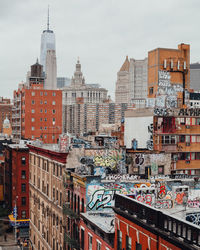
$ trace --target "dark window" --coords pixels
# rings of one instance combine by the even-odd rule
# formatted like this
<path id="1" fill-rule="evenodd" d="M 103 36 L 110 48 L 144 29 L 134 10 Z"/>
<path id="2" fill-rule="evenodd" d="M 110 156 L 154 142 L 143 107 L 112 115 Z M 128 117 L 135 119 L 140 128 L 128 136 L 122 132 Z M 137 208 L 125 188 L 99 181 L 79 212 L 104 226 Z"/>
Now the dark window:
<path id="1" fill-rule="evenodd" d="M 197 152 L 196 155 L 196 160 L 200 160 L 200 152 Z"/>
<path id="2" fill-rule="evenodd" d="M 136 250 L 142 250 L 142 245 L 141 244 L 136 242 Z"/>
<path id="3" fill-rule="evenodd" d="M 21 159 L 21 164 L 24 165 L 26 164 L 26 159 L 27 158 L 23 157 Z"/>
<path id="4" fill-rule="evenodd" d="M 160 165 L 162 166 L 158 166 L 158 174 L 164 174 L 164 165 Z"/>
<path id="5" fill-rule="evenodd" d="M 155 88 L 151 87 L 149 89 L 149 94 L 152 95 L 154 90 L 154 89 Z"/>
<path id="6" fill-rule="evenodd" d="M 131 250 L 132 246 L 132 240 L 127 234 L 126 236 L 126 250 Z"/>
<path id="7" fill-rule="evenodd" d="M 185 142 L 185 135 L 181 135 L 180 138 L 180 142 Z"/>
<path id="8" fill-rule="evenodd" d="M 117 230 L 117 250 L 122 250 L 122 232 L 119 230 Z"/>
<path id="9" fill-rule="evenodd" d="M 24 218 L 26 218 L 26 211 L 24 209 L 21 213 L 21 217 Z"/>
<path id="10" fill-rule="evenodd" d="M 26 184 L 21 184 L 21 192 L 26 192 Z"/>
<path id="11" fill-rule="evenodd" d="M 82 205 L 81 212 L 84 212 L 84 199 L 82 197 Z"/>
<path id="12" fill-rule="evenodd" d="M 24 206 L 26 205 L 26 197 L 22 197 L 21 200 L 21 205 Z"/>
<path id="13" fill-rule="evenodd" d="M 84 249 L 84 231 L 85 230 L 81 229 L 81 249 Z"/>
<path id="14" fill-rule="evenodd" d="M 23 170 L 21 172 L 21 177 L 22 179 L 26 179 L 26 172 L 27 171 Z"/>

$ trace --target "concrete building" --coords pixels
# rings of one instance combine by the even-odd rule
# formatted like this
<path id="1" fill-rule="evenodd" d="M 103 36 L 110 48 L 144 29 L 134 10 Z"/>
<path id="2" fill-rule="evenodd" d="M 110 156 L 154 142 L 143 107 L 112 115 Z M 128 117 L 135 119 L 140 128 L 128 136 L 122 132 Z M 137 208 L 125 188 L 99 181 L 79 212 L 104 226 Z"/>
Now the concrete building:
<path id="1" fill-rule="evenodd" d="M 190 64 L 190 88 L 194 90 L 195 91 L 200 91 L 200 64 L 198 63 L 194 63 Z"/>
<path id="2" fill-rule="evenodd" d="M 79 135 L 84 133 L 93 132 L 99 131 L 102 124 L 116 124 L 120 125 L 124 118 L 124 114 L 126 110 L 130 110 L 134 109 L 133 105 L 129 104 L 101 103 L 97 104 L 93 103 L 76 103 L 78 104 L 68 105 L 64 106 L 63 123 L 63 131 Z"/>
<path id="3" fill-rule="evenodd" d="M 146 57 L 144 60 L 136 60 L 132 58 L 129 61 L 128 56 L 127 56 L 125 61 L 120 70 L 117 74 L 117 78 L 115 96 L 115 102 L 118 103 L 131 103 L 138 102 L 138 100 L 147 98 L 147 75 L 148 61 Z"/>
<path id="4" fill-rule="evenodd" d="M 62 131 L 62 111 L 62 90 L 48 90 L 44 89 L 44 78 L 42 72 L 42 66 L 38 62 L 31 66 L 31 73 L 28 84 L 20 84 L 18 90 L 14 91 L 14 103 L 12 115 L 12 128 L 13 140 L 18 143 L 21 139 L 27 139 L 34 140 L 39 139 L 47 143 L 56 143 Z"/>
<path id="5" fill-rule="evenodd" d="M 47 51 L 50 50 L 56 50 L 55 39 L 55 35 L 53 31 L 49 29 L 49 9 L 48 11 L 47 28 L 48 29 L 44 30 L 41 36 L 41 41 L 40 58 L 40 62 L 43 67 L 43 71 L 46 72 L 46 59 Z"/>
<path id="6" fill-rule="evenodd" d="M 57 68 L 56 57 L 55 50 L 47 50 L 46 57 L 46 77 L 44 87 L 46 89 L 53 90 L 57 89 Z"/>
<path id="7" fill-rule="evenodd" d="M 62 88 L 63 96 L 63 105 L 69 105 L 77 103 L 77 99 L 84 103 L 103 103 L 103 101 L 107 99 L 107 90 L 103 88 L 102 88 L 98 85 L 86 84 L 83 75 L 81 71 L 81 65 L 79 60 L 78 60 L 76 65 L 76 69 L 74 73 L 74 75 L 71 80 L 71 84 L 68 86 Z"/>
<path id="8" fill-rule="evenodd" d="M 65 195 L 63 183 L 63 176 L 67 159 L 67 152 L 61 152 L 57 145 L 37 144 L 31 144 L 33 145 L 28 145 L 30 150 L 30 167 L 29 165 L 30 173 L 30 238 L 32 245 L 34 249 L 64 249 L 64 229 L 66 225 L 63 219 L 63 206 L 65 199 Z"/>
<path id="9" fill-rule="evenodd" d="M 1 97 L 0 98 L 0 133 L 4 132 L 3 131 L 3 124 L 5 119 L 7 118 L 10 122 L 12 125 L 12 108 L 13 106 L 10 100 L 10 99 L 5 98 Z"/>
<path id="10" fill-rule="evenodd" d="M 178 49 L 158 48 L 148 52 L 148 97 L 152 99 L 152 105 L 160 108 L 172 108 L 181 107 L 187 103 L 186 90 L 190 91 L 190 45 L 182 43 L 178 45 Z"/>

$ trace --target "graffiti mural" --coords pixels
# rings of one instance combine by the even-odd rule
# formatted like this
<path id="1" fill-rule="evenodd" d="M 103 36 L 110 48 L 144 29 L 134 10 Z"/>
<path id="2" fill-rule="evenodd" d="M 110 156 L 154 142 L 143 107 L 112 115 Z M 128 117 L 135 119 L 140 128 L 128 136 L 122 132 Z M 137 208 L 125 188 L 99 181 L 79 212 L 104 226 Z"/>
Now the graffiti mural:
<path id="1" fill-rule="evenodd" d="M 188 200 L 188 207 L 191 208 L 200 208 L 200 200 L 196 199 L 192 200 Z"/>
<path id="2" fill-rule="evenodd" d="M 150 124 L 148 127 L 148 131 L 150 135 L 150 138 L 147 142 L 147 149 L 149 150 L 153 150 L 153 124 Z"/>
<path id="3" fill-rule="evenodd" d="M 186 220 L 196 225 L 200 225 L 200 212 L 195 212 L 193 213 L 187 213 L 186 216 Z"/>

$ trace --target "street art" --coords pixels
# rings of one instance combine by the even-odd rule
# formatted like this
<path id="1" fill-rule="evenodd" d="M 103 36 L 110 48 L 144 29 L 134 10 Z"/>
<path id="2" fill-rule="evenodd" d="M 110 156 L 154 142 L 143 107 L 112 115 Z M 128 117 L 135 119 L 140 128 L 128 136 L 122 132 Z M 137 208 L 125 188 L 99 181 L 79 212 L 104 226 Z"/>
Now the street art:
<path id="1" fill-rule="evenodd" d="M 177 193 L 176 194 L 175 201 L 177 205 L 179 205 L 183 204 L 184 200 L 184 198 L 186 195 L 186 193 L 184 192 L 179 192 Z"/>
<path id="2" fill-rule="evenodd" d="M 145 160 L 144 159 L 144 154 L 136 154 L 135 157 L 135 165 L 138 166 L 142 166 L 143 165 Z"/>
<path id="3" fill-rule="evenodd" d="M 93 193 L 91 199 L 88 204 L 88 208 L 91 210 L 95 208 L 98 210 L 101 208 L 111 208 L 113 205 L 114 198 L 114 194 L 115 194 L 117 190 L 109 190 L 101 189 L 103 190 L 98 190 Z"/>
<path id="4" fill-rule="evenodd" d="M 150 135 L 150 138 L 147 142 L 147 149 L 149 150 L 153 150 L 153 124 L 150 124 L 148 127 L 148 131 Z"/>
<path id="5" fill-rule="evenodd" d="M 155 208 L 160 209 L 169 209 L 173 207 L 173 202 L 170 198 L 169 200 L 157 200 L 153 205 Z"/>
<path id="6" fill-rule="evenodd" d="M 139 178 L 140 177 L 136 175 L 124 174 L 126 175 L 115 174 L 115 175 L 113 174 L 111 175 L 107 175 L 105 178 L 105 180 L 121 181 L 129 181 L 138 180 Z"/>
<path id="7" fill-rule="evenodd" d="M 153 203 L 154 203 L 155 199 L 155 195 L 154 194 L 150 194 L 142 195 L 138 194 L 140 195 L 137 195 L 136 200 L 144 203 L 150 205 Z"/>
<path id="8" fill-rule="evenodd" d="M 159 116 L 168 116 L 168 112 L 166 108 L 154 108 L 154 115 Z"/>
<path id="9" fill-rule="evenodd" d="M 196 225 L 200 225 L 200 212 L 196 212 L 194 213 L 187 213 L 186 216 L 186 220 Z"/>
<path id="10" fill-rule="evenodd" d="M 166 96 L 164 95 L 160 96 L 159 95 L 156 99 L 156 107 L 159 107 L 164 108 L 165 106 L 165 102 Z"/>
<path id="11" fill-rule="evenodd" d="M 177 96 L 172 95 L 168 95 L 170 96 L 167 96 L 166 101 L 166 107 L 169 108 L 176 108 L 177 106 Z"/>
<path id="12" fill-rule="evenodd" d="M 188 207 L 191 208 L 200 208 L 200 200 L 195 199 L 193 200 L 188 200 Z"/>

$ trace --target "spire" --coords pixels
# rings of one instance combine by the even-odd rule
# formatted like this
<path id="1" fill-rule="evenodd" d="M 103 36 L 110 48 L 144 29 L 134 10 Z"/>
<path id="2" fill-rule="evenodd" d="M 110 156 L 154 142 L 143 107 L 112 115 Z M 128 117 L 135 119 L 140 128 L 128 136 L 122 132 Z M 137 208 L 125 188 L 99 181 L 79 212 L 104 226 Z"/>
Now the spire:
<path id="1" fill-rule="evenodd" d="M 48 10 L 47 23 L 47 30 L 49 30 L 49 4 L 48 6 Z"/>
<path id="2" fill-rule="evenodd" d="M 129 60 L 127 55 L 125 61 L 120 70 L 121 71 L 129 71 L 130 62 L 129 61 Z"/>

